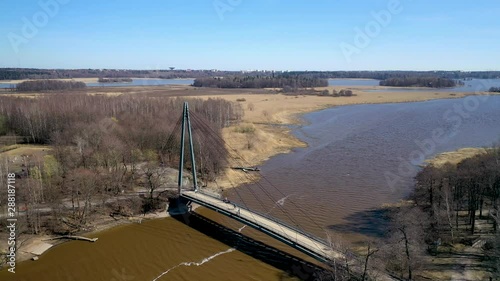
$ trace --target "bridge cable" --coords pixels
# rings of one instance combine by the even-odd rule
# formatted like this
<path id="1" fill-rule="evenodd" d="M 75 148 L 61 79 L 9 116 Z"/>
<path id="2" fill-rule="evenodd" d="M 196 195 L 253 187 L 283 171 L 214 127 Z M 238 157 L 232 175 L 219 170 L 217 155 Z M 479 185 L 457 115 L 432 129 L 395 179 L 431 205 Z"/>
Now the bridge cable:
<path id="1" fill-rule="evenodd" d="M 217 154 L 218 153 L 224 154 L 228 152 L 226 151 L 217 144 L 213 138 L 204 138 L 204 139 L 207 143 L 209 145 L 216 150 Z M 208 133 L 204 128 L 203 124 L 198 122 L 200 121 L 195 117 L 193 115 L 191 119 L 195 125 L 200 125 L 198 126 L 193 126 L 193 134 L 197 134 L 197 130 L 205 131 L 201 133 Z M 238 196 L 246 209 L 248 209 L 248 205 L 239 193 L 237 193 Z M 232 186 L 236 186 L 235 185 L 229 178 L 228 180 Z M 264 207 L 264 206 L 261 201 L 262 206 Z M 216 183 L 217 185 L 218 187 L 218 183 Z"/>
<path id="2" fill-rule="evenodd" d="M 217 141 L 213 138 L 205 138 L 205 139 L 208 143 L 210 145 L 219 153 L 227 153 L 227 151 L 216 142 Z M 236 188 L 232 188 L 231 191 L 234 191 L 243 204 L 245 209 L 250 209 L 248 205 L 243 198 L 240 193 Z M 207 131 L 203 129 L 204 127 L 202 123 L 199 123 L 199 121 L 196 116 L 193 120 L 193 121 L 196 125 L 200 125 L 201 131 L 204 131 L 205 135 L 207 135 L 212 136 L 211 132 Z M 261 206 L 264 210 L 266 207 L 264 206 L 266 206 L 261 200 L 254 192 L 253 190 L 250 190 L 253 196 Z M 227 179 L 232 187 L 236 187 L 237 185 L 229 178 Z M 242 179 L 240 175 L 236 173 L 236 175 L 240 180 Z M 255 221 L 255 217 L 253 217 Z"/>
<path id="3" fill-rule="evenodd" d="M 292 222 L 296 224 L 296 226 L 300 228 L 298 224 L 293 218 L 293 217 L 284 210 L 281 205 L 276 203 L 276 199 L 257 181 L 256 185 L 264 192 L 266 196 L 270 198 L 273 203 L 274 207 L 266 213 L 270 213 L 275 207 L 279 207 L 282 211 Z M 222 139 L 208 126 L 195 114 L 193 115 L 196 116 L 192 119 L 196 119 L 196 124 L 201 126 L 203 128 L 207 128 L 210 130 L 204 130 L 208 136 L 212 136 L 216 140 Z M 266 210 L 265 206 L 260 199 L 251 188 L 246 189 L 251 193 L 256 200 L 260 203 L 264 210 Z M 225 147 L 224 145 L 230 146 L 222 140 L 222 142 L 216 143 L 215 147 Z M 237 193 L 238 197 L 242 198 L 238 191 L 239 190 L 235 188 L 231 190 L 233 190 Z M 279 226 L 284 234 L 288 236 L 283 229 Z M 241 175 L 235 174 L 242 179 Z M 235 149 L 232 149 L 234 154 Z M 255 181 L 255 178 L 250 180 Z M 275 220 L 274 218 L 270 220 Z"/>
<path id="4" fill-rule="evenodd" d="M 243 157 L 234 149 L 222 139 L 218 136 L 216 134 L 211 128 L 207 126 L 207 127 L 212 131 L 208 133 L 218 140 L 220 140 L 219 143 L 226 146 L 231 149 L 231 150 L 239 159 L 244 159 L 239 161 L 238 162 L 244 164 L 246 164 L 243 162 L 246 162 Z M 250 177 L 247 173 L 247 178 L 253 183 L 259 187 L 265 194 L 267 196 L 272 200 L 273 204 L 276 204 L 276 200 L 262 184 L 257 180 L 259 178 L 255 177 Z M 292 222 L 296 223 L 296 222 L 293 218 L 289 216 L 283 208 L 281 208 L 281 205 L 278 205 L 281 210 L 287 215 Z M 282 197 L 286 197 L 284 193 L 280 191 L 277 187 L 271 184 L 270 185 L 278 191 L 282 196 Z M 269 180 L 265 180 L 269 183 L 270 183 Z M 206 123 L 202 125 L 206 126 Z M 236 157 L 234 157 L 235 159 L 236 161 Z M 266 177 L 261 176 L 264 178 Z M 261 175 L 260 172 L 259 175 Z"/>
<path id="5" fill-rule="evenodd" d="M 172 131 L 169 135 L 166 142 L 164 143 L 160 149 L 160 153 L 162 153 L 166 150 L 172 150 L 175 143 L 175 140 L 178 134 L 180 126 L 181 126 L 183 117 L 182 115 L 177 121 Z"/>
<path id="6" fill-rule="evenodd" d="M 213 136 L 223 144 L 225 144 L 233 153 L 237 155 L 239 159 L 241 159 L 248 164 L 248 162 L 238 153 L 236 149 L 233 148 L 222 139 L 217 134 L 210 126 L 203 121 L 203 119 L 199 118 L 196 113 L 191 115 L 201 123 L 201 125 L 209 130 L 211 135 Z M 296 204 L 290 199 L 291 204 L 297 209 L 308 219 L 321 229 L 324 228 L 316 222 Z M 267 179 L 265 176 L 260 173 L 258 174 L 272 187 L 279 192 L 282 196 L 286 197 L 284 193 Z M 302 232 L 307 233 L 300 226 L 282 207 L 278 205 L 282 211 L 298 228 L 302 230 Z M 275 202 L 275 200 L 262 185 L 257 181 L 256 184 L 269 198 Z M 256 176 L 253 180 L 256 180 Z"/>
<path id="7" fill-rule="evenodd" d="M 250 178 L 247 174 L 247 179 L 251 180 L 250 181 L 250 182 L 254 182 L 265 194 L 272 201 L 274 206 L 276 204 L 276 200 L 269 192 L 266 188 L 261 185 L 257 180 L 256 182 L 256 178 Z M 231 146 L 227 145 L 224 141 L 219 141 L 217 146 L 215 147 L 224 147 L 226 144 L 229 148 Z M 213 131 L 209 131 L 206 133 L 212 136 L 218 140 L 220 139 Z M 282 209 L 283 213 L 288 216 L 291 221 L 296 223 L 293 218 L 288 215 L 285 210 L 281 208 L 279 209 Z M 238 173 L 236 175 L 240 177 L 240 180 L 244 178 Z M 239 156 L 236 152 L 236 155 L 240 157 L 238 158 L 244 158 L 240 156 Z M 233 154 L 235 151 L 233 148 L 232 150 Z M 262 206 L 265 211 L 266 207 Z M 243 163 L 244 162 L 238 161 L 239 163 Z M 252 188 L 247 190 L 252 191 Z M 242 183 L 246 181 L 242 180 Z M 257 200 L 260 197 L 256 197 Z M 280 207 L 282 206 L 278 205 L 276 206 Z M 235 158 L 236 161 L 236 157 L 232 157 Z M 204 125 L 206 124 L 201 124 Z"/>
<path id="8" fill-rule="evenodd" d="M 213 147 L 220 153 L 227 153 L 224 147 L 224 143 L 217 142 L 220 137 L 216 135 L 216 133 L 210 128 L 195 114 L 191 114 L 192 119 L 196 125 L 198 125 L 205 134 L 210 136 L 213 138 L 205 138 L 205 140 L 208 140 Z M 261 205 L 264 210 L 266 210 L 266 206 L 252 189 L 247 189 L 257 201 Z M 232 188 L 231 191 L 234 191 L 243 203 L 246 209 L 250 210 L 248 206 L 239 192 L 237 188 Z M 285 236 L 292 240 L 286 233 L 280 224 L 277 224 Z M 236 176 L 241 180 L 244 178 L 236 172 Z M 233 187 L 237 186 L 228 178 L 228 180 Z M 272 201 L 275 202 L 273 198 L 265 191 Z M 257 222 L 251 211 L 250 213 L 255 222 Z M 211 130 L 207 130 L 208 127 Z"/>

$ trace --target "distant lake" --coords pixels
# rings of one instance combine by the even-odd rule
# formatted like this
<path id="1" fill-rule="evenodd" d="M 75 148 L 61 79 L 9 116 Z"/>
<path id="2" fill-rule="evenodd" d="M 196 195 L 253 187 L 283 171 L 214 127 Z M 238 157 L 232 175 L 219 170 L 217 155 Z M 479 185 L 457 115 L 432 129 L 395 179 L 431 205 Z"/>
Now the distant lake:
<path id="1" fill-rule="evenodd" d="M 131 86 L 147 86 L 170 85 L 190 85 L 194 83 L 194 79 L 133 79 L 132 82 L 108 83 L 85 83 L 89 87 L 110 87 Z M 15 88 L 16 83 L 0 83 L 0 88 Z"/>
<path id="2" fill-rule="evenodd" d="M 12 83 L 0 83 L 0 88 L 15 88 L 16 86 L 16 84 Z"/>
<path id="3" fill-rule="evenodd" d="M 194 83 L 194 79 L 133 79 L 132 82 L 107 83 L 85 83 L 89 87 L 109 87 L 130 86 L 147 86 L 170 85 L 190 85 Z"/>
<path id="4" fill-rule="evenodd" d="M 465 92 L 488 91 L 490 87 L 500 87 L 500 79 L 473 79 L 471 80 L 463 81 L 464 85 L 459 87 L 451 88 L 411 88 L 389 87 L 383 89 L 369 90 L 365 90 L 368 92 L 405 92 L 422 91 L 445 92 Z M 170 85 L 190 85 L 194 83 L 194 79 L 142 79 L 135 79 L 131 82 L 109 83 L 85 83 L 89 87 L 112 87 L 135 86 L 147 86 Z M 328 79 L 328 86 L 343 86 L 347 87 L 366 86 L 379 86 L 379 80 L 369 79 Z M 17 83 L 0 83 L 0 88 L 14 88 Z"/>

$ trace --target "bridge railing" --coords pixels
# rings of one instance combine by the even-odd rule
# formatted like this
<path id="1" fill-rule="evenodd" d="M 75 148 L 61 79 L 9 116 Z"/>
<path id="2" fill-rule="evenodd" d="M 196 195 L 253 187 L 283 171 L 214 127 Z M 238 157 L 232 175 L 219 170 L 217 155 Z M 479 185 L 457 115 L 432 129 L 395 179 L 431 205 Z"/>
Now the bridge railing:
<path id="1" fill-rule="evenodd" d="M 306 232 L 296 227 L 291 225 L 288 223 L 264 213 L 258 211 L 247 209 L 249 208 L 238 206 L 240 205 L 236 204 L 237 206 L 250 212 L 253 212 L 274 222 L 284 226 L 313 240 L 327 246 L 329 245 L 327 241 L 323 239 Z"/>
<path id="2" fill-rule="evenodd" d="M 239 205 L 232 202 L 232 203 L 240 208 L 256 214 L 272 221 L 276 223 L 284 226 L 313 240 L 326 246 L 330 245 L 329 244 L 326 240 L 310 234 L 304 231 L 281 220 L 264 213 L 258 211 L 252 210 L 244 206 Z M 206 196 L 211 197 L 215 199 L 221 200 L 221 196 L 215 196 L 214 194 L 208 193 L 204 191 L 198 191 L 198 193 L 200 193 Z"/>

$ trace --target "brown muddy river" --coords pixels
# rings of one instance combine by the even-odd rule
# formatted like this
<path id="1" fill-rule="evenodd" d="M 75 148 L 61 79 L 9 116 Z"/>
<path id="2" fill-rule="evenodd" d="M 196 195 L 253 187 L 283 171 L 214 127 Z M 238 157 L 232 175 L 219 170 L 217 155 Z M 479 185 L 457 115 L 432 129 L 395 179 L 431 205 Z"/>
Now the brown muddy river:
<path id="1" fill-rule="evenodd" d="M 411 191 L 412 180 L 422 159 L 443 152 L 465 147 L 487 146 L 500 139 L 500 96 L 487 98 L 481 97 L 400 104 L 362 105 L 340 107 L 304 115 L 307 125 L 295 128 L 295 134 L 309 144 L 309 148 L 297 149 L 289 154 L 276 156 L 261 167 L 264 178 L 259 185 L 250 185 L 228 192 L 228 197 L 293 224 L 297 222 L 302 228 L 324 237 L 326 231 L 333 231 L 337 236 L 354 242 L 361 237 L 377 237 L 383 234 L 385 225 L 382 214 L 375 209 L 385 203 L 397 202 Z M 0 280 L 38 280 L 42 281 L 73 280 L 105 280 L 109 281 L 158 280 L 297 280 L 284 271 L 292 271 L 299 276 L 308 277 L 311 267 L 296 261 L 285 252 L 302 257 L 299 253 L 238 223 L 207 210 L 198 209 L 205 216 L 228 226 L 233 230 L 223 229 L 195 216 L 188 217 L 191 227 L 184 224 L 185 218 L 169 218 L 118 227 L 92 236 L 100 237 L 96 244 L 77 241 L 65 243 L 50 250 L 35 262 L 30 261 L 19 264 L 14 275 L 5 271 L 0 272 Z M 275 247 L 271 248 L 241 236 L 239 231 Z M 274 203 L 279 200 L 291 215 L 286 217 Z"/>

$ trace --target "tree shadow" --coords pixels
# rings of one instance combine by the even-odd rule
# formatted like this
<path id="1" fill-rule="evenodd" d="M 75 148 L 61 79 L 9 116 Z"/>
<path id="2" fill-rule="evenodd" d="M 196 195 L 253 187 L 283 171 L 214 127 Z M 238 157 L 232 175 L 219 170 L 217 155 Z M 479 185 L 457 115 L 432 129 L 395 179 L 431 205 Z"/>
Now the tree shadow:
<path id="1" fill-rule="evenodd" d="M 330 225 L 326 227 L 329 229 L 337 232 L 344 233 L 359 233 L 371 237 L 378 238 L 382 238 L 386 237 L 390 226 L 389 214 L 390 210 L 388 209 L 374 209 L 372 210 L 361 211 L 350 215 L 345 218 L 348 222 L 344 224 L 340 224 Z"/>
<path id="2" fill-rule="evenodd" d="M 213 238 L 252 257 L 260 260 L 265 263 L 273 266 L 289 274 L 297 277 L 301 280 L 319 280 L 318 276 L 325 275 L 326 270 L 319 266 L 296 257 L 271 246 L 267 245 L 217 223 L 214 221 L 193 212 L 182 215 L 171 216 L 177 220 L 204 234 Z"/>

